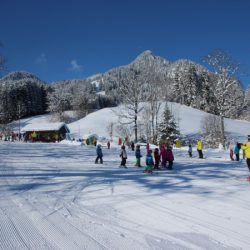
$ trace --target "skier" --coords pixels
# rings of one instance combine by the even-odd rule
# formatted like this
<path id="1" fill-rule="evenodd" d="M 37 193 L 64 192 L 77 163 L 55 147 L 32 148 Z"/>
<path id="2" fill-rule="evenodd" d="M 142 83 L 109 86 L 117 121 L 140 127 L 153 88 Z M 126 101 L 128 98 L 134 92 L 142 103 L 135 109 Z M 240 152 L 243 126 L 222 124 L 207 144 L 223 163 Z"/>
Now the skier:
<path id="1" fill-rule="evenodd" d="M 239 143 L 237 142 L 235 145 L 234 149 L 234 153 L 236 157 L 236 161 L 239 161 L 240 147 Z"/>
<path id="2" fill-rule="evenodd" d="M 188 151 L 189 157 L 192 157 L 192 146 L 193 145 L 189 144 Z"/>
<path id="3" fill-rule="evenodd" d="M 246 162 L 249 169 L 250 171 L 250 135 L 248 135 L 248 142 L 245 144 L 241 145 L 241 149 L 245 150 Z"/>
<path id="4" fill-rule="evenodd" d="M 133 141 L 132 140 L 131 146 L 131 150 L 134 151 L 135 147 L 135 145 Z"/>
<path id="5" fill-rule="evenodd" d="M 168 168 L 166 169 L 172 170 L 173 163 L 174 159 L 174 156 L 172 151 L 172 147 L 170 145 L 169 147 L 168 145 L 167 150 L 166 158 L 169 164 L 168 163 Z"/>
<path id="6" fill-rule="evenodd" d="M 37 138 L 37 135 L 35 131 L 33 131 L 32 135 L 31 133 L 32 142 L 35 142 Z"/>
<path id="7" fill-rule="evenodd" d="M 199 156 L 200 159 L 204 158 L 203 157 L 203 152 L 202 151 L 203 147 L 203 143 L 201 139 L 200 138 L 197 142 L 197 149 Z"/>
<path id="8" fill-rule="evenodd" d="M 232 141 L 229 145 L 230 157 L 231 161 L 234 161 L 234 156 L 233 158 L 234 152 L 234 147 Z"/>
<path id="9" fill-rule="evenodd" d="M 136 145 L 135 155 L 136 157 L 136 162 L 135 166 L 140 167 L 141 167 L 140 161 L 142 156 L 141 153 L 140 149 L 140 145 Z"/>
<path id="10" fill-rule="evenodd" d="M 152 173 L 152 169 L 154 168 L 154 163 L 152 155 L 152 151 L 150 148 L 147 153 L 146 160 L 146 166 L 144 172 L 147 173 Z"/>
<path id="11" fill-rule="evenodd" d="M 96 150 L 97 156 L 95 162 L 97 164 L 99 159 L 100 159 L 100 163 L 103 164 L 103 158 L 102 160 L 103 155 L 101 146 L 102 145 L 98 144 Z"/>
<path id="12" fill-rule="evenodd" d="M 121 162 L 120 167 L 128 168 L 126 166 L 126 164 L 127 155 L 126 150 L 124 144 L 121 148 L 121 154 L 120 152 Z"/>
<path id="13" fill-rule="evenodd" d="M 160 148 L 161 163 L 161 167 L 164 168 L 168 167 L 166 166 L 167 162 L 167 153 L 166 149 L 164 145 L 161 145 Z"/>
<path id="14" fill-rule="evenodd" d="M 154 169 L 159 169 L 160 159 L 159 149 L 157 148 L 155 148 L 154 153 L 154 161 L 155 159 Z"/>
<path id="15" fill-rule="evenodd" d="M 108 141 L 107 144 L 107 148 L 110 149 L 110 141 Z"/>

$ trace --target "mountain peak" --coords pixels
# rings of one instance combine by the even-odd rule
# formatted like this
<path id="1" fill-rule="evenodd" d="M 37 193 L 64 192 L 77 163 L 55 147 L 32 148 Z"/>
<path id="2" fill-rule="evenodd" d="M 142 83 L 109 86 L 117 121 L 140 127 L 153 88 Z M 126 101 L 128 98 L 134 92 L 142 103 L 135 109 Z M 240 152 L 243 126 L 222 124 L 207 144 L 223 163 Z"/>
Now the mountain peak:
<path id="1" fill-rule="evenodd" d="M 151 52 L 153 51 L 147 50 L 138 55 L 136 59 L 134 60 L 148 59 L 149 58 L 154 59 L 156 56 Z"/>
<path id="2" fill-rule="evenodd" d="M 146 68 L 153 67 L 156 69 L 164 68 L 169 66 L 170 64 L 170 62 L 163 58 L 155 55 L 152 51 L 148 50 L 146 50 L 136 57 L 136 59 L 130 64 L 138 68 Z"/>

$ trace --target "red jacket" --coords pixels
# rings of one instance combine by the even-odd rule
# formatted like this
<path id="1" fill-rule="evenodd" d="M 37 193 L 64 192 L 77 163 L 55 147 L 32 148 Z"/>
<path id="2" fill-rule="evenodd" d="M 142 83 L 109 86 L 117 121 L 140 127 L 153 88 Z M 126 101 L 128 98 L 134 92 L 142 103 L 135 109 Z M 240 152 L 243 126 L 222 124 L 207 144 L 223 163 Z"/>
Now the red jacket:
<path id="1" fill-rule="evenodd" d="M 154 155 L 155 162 L 159 162 L 160 160 L 160 155 L 158 151 L 156 152 L 155 150 Z"/>
<path id="2" fill-rule="evenodd" d="M 173 161 L 174 159 L 173 153 L 172 150 L 168 149 L 167 148 L 167 152 L 166 157 L 167 161 Z"/>

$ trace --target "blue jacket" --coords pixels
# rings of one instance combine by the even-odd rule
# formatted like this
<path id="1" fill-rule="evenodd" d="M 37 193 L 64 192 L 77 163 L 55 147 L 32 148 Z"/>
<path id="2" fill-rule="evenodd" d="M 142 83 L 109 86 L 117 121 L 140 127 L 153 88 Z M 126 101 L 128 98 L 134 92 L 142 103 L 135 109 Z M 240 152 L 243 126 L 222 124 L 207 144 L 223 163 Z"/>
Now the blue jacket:
<path id="1" fill-rule="evenodd" d="M 151 154 L 147 154 L 146 159 L 146 165 L 149 166 L 153 166 L 154 164 L 153 158 Z"/>
<path id="2" fill-rule="evenodd" d="M 97 146 L 96 150 L 97 156 L 102 157 L 103 157 L 103 155 L 102 151 L 101 146 Z"/>
<path id="3" fill-rule="evenodd" d="M 138 158 L 142 157 L 141 154 L 140 149 L 136 149 L 135 154 L 136 158 Z"/>

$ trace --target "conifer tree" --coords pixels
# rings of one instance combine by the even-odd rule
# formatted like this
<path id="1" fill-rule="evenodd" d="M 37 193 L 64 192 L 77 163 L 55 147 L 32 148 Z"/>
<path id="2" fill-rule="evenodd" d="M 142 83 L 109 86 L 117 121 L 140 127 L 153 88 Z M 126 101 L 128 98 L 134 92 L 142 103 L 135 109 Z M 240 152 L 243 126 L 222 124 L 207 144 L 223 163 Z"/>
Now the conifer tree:
<path id="1" fill-rule="evenodd" d="M 159 125 L 159 137 L 160 143 L 168 143 L 166 142 L 173 144 L 176 139 L 179 138 L 180 134 L 180 132 L 177 126 L 175 119 L 170 110 L 167 104 L 166 103 L 165 109 L 163 114 L 163 118 Z"/>

